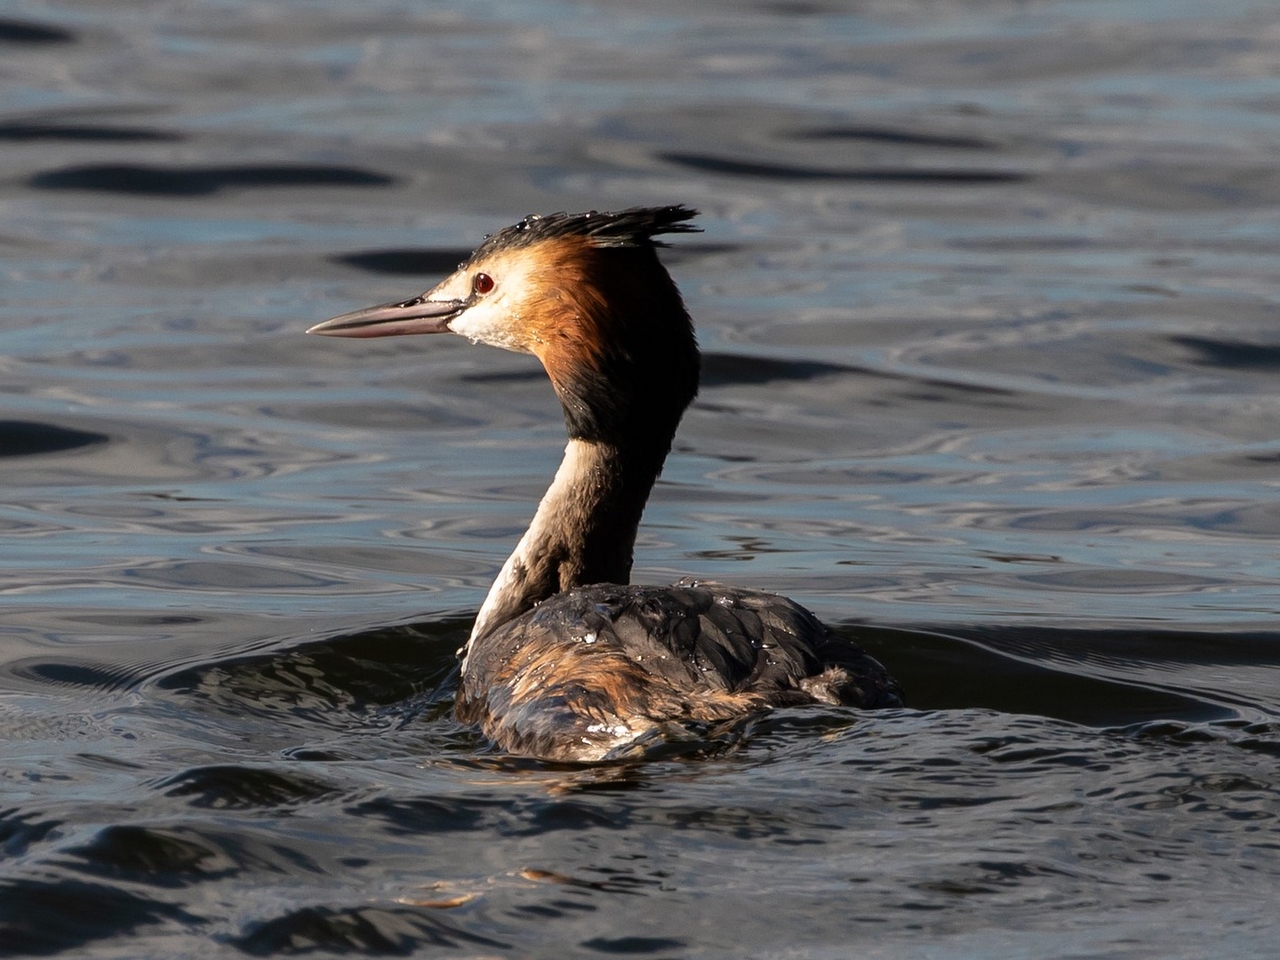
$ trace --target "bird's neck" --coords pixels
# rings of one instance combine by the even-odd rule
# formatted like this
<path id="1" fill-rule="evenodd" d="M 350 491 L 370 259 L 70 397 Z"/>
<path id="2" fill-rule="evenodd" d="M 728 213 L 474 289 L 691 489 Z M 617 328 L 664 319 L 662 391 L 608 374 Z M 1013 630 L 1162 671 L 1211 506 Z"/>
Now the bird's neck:
<path id="1" fill-rule="evenodd" d="M 489 631 L 557 593 L 592 583 L 629 583 L 635 539 L 643 509 L 670 446 L 668 442 L 647 450 L 628 449 L 606 442 L 570 439 L 563 460 L 528 529 L 498 575 L 476 619 L 468 647 Z"/>

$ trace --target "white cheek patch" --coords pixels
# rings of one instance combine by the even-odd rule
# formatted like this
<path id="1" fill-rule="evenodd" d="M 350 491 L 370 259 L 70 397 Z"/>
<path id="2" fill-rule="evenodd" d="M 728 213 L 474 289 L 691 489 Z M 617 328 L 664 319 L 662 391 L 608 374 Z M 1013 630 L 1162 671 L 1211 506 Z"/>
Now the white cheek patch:
<path id="1" fill-rule="evenodd" d="M 480 300 L 466 309 L 449 323 L 452 332 L 468 338 L 474 343 L 479 342 L 517 352 L 528 353 L 529 349 L 526 338 L 520 336 L 522 325 L 519 314 L 507 307 L 504 297 L 499 296 Z"/>
<path id="2" fill-rule="evenodd" d="M 455 294 L 460 299 L 473 299 L 474 277 L 477 272 L 489 273 L 497 286 L 489 293 L 475 295 L 472 303 L 449 323 L 451 331 L 472 340 L 519 353 L 531 353 L 524 307 L 528 291 L 538 288 L 531 274 L 531 264 L 520 257 L 508 255 L 497 257 L 473 264 L 462 274 L 445 281 L 453 288 L 457 278 L 465 287 L 465 293 Z"/>

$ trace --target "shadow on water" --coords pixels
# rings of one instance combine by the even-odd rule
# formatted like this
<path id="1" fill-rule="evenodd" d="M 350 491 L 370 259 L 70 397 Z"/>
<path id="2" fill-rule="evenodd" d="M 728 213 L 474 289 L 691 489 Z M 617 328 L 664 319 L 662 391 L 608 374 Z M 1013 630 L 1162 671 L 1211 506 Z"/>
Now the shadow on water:
<path id="1" fill-rule="evenodd" d="M 363 907 L 338 910 L 324 907 L 307 907 L 261 924 L 231 943 L 249 956 L 267 956 L 297 953 L 297 943 L 307 943 L 307 953 L 315 951 L 375 955 L 408 955 L 426 947 L 461 949 L 481 946 L 498 949 L 510 949 L 510 944 L 466 931 L 441 919 L 431 908 L 401 907 Z"/>
<path id="2" fill-rule="evenodd" d="M 1193 351 L 1195 355 L 1194 362 L 1200 365 L 1236 370 L 1252 370 L 1269 371 L 1280 370 L 1280 346 L 1188 335 L 1170 336 L 1170 342 Z"/>
<path id="3" fill-rule="evenodd" d="M 329 258 L 333 262 L 345 264 L 371 273 L 391 275 L 420 276 L 426 277 L 451 273 L 470 256 L 471 251 L 462 249 L 405 248 L 367 251 L 334 256 Z"/>
<path id="4" fill-rule="evenodd" d="M 314 186 L 337 187 L 383 187 L 396 183 L 392 176 L 348 166 L 310 165 L 271 165 L 166 167 L 157 165 L 129 164 L 89 164 L 36 173 L 26 183 L 34 189 L 86 191 L 159 196 L 194 196 L 215 194 L 225 189 L 241 187 Z"/>
<path id="5" fill-rule="evenodd" d="M 706 388 L 733 385 L 761 385 L 773 382 L 806 382 L 825 377 L 854 376 L 902 384 L 912 399 L 933 402 L 951 402 L 959 395 L 990 397 L 1019 397 L 1016 391 L 994 386 L 880 370 L 874 368 L 821 361 L 710 352 L 703 352 L 702 383 Z M 944 396 L 928 391 L 946 391 Z"/>
<path id="6" fill-rule="evenodd" d="M 801 129 L 792 132 L 784 138 L 796 141 L 846 141 L 876 143 L 898 146 L 969 150 L 998 151 L 1002 146 L 996 141 L 970 136 L 934 134 L 920 131 L 908 131 L 882 127 L 856 126 L 824 126 Z"/>
<path id="7" fill-rule="evenodd" d="M 10 886 L 0 898 L 0 928 L 4 935 L 0 956 L 54 955 L 78 948 L 102 939 L 135 932 L 140 928 L 171 920 L 189 925 L 200 923 L 199 918 L 172 904 L 128 892 L 113 884 L 102 884 L 65 878 L 46 881 L 29 880 Z"/>
<path id="8" fill-rule="evenodd" d="M 158 678 L 155 686 L 192 706 L 233 717 L 308 728 L 316 723 L 340 730 L 354 718 L 385 711 L 388 720 L 399 724 L 442 715 L 451 701 L 458 663 L 455 654 L 467 637 L 471 620 L 461 618 L 377 628 L 334 637 L 284 650 L 195 665 Z"/>
<path id="9" fill-rule="evenodd" d="M 701 382 L 707 388 L 733 384 L 745 384 L 760 385 L 781 381 L 794 381 L 807 382 L 821 377 L 844 375 L 854 372 L 850 367 L 816 360 L 801 360 L 707 352 L 702 355 Z"/>
<path id="10" fill-rule="evenodd" d="M 0 42 L 19 44 L 53 44 L 74 42 L 76 36 L 66 29 L 25 20 L 3 17 L 0 21 Z"/>
<path id="11" fill-rule="evenodd" d="M 1000 184 L 1024 181 L 1030 177 L 1018 171 L 947 169 L 908 169 L 900 167 L 869 168 L 841 170 L 772 162 L 738 160 L 710 155 L 679 152 L 663 152 L 658 158 L 674 165 L 701 172 L 723 175 L 762 178 L 778 181 L 831 181 L 891 183 Z"/>
<path id="12" fill-rule="evenodd" d="M 0 424 L 0 458 L 35 455 L 62 452 L 108 442 L 110 438 L 104 434 L 62 427 L 52 424 L 30 421 L 2 420 Z"/>
<path id="13" fill-rule="evenodd" d="M 125 690 L 134 684 L 138 678 L 129 668 L 81 661 L 42 659 L 18 660 L 7 665 L 5 672 L 12 677 L 30 681 L 43 686 L 75 688 L 87 691 L 102 692 Z"/>
<path id="14" fill-rule="evenodd" d="M 1122 726 L 1165 718 L 1201 723 L 1234 715 L 1229 706 L 1167 684 L 1101 675 L 1102 670 L 1088 669 L 1090 659 L 1103 644 L 1131 652 L 1133 643 L 1148 644 L 1168 652 L 1194 636 L 1153 632 L 1139 638 L 1128 632 L 1056 631 L 979 628 L 968 634 L 861 627 L 851 631 L 868 651 L 889 665 L 908 693 L 908 703 L 912 708 L 932 710 L 987 708 L 1003 713 L 1045 717 L 1097 727 Z"/>
<path id="15" fill-rule="evenodd" d="M 169 142 L 185 140 L 184 136 L 174 132 L 141 127 L 129 127 L 37 120 L 26 120 L 0 123 L 0 141 L 17 142 L 56 141 L 83 142 Z"/>

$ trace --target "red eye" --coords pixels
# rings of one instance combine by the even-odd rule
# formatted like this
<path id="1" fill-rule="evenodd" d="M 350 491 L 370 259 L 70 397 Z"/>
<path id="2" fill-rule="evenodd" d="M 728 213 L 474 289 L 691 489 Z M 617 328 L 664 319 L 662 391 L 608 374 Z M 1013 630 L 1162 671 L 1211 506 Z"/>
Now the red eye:
<path id="1" fill-rule="evenodd" d="M 477 273 L 473 279 L 473 291 L 477 294 L 483 295 L 492 291 L 495 286 L 495 282 L 491 276 L 485 273 Z"/>

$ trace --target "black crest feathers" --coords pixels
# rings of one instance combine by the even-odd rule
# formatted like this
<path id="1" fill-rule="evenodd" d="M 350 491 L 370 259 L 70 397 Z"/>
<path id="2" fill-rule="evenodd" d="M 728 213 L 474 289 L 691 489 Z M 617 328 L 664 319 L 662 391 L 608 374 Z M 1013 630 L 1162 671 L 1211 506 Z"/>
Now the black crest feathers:
<path id="1" fill-rule="evenodd" d="M 544 215 L 532 215 L 487 237 L 471 257 L 473 262 L 502 250 L 513 249 L 560 237 L 583 237 L 596 247 L 654 247 L 666 245 L 653 238 L 661 234 L 701 232 L 699 228 L 687 222 L 698 215 L 698 211 L 681 205 L 658 207 L 637 207 L 615 212 L 555 213 Z"/>

